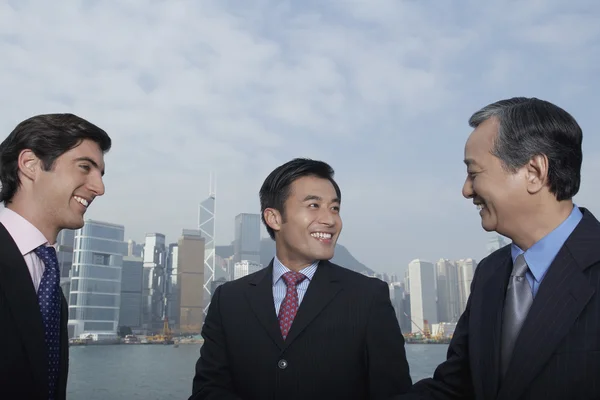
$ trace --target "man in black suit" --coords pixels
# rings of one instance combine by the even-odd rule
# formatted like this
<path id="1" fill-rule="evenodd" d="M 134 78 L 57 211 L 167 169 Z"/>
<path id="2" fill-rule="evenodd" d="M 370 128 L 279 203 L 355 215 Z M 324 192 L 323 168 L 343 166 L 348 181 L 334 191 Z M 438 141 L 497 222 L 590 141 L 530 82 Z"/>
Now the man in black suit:
<path id="1" fill-rule="evenodd" d="M 0 398 L 36 400 L 66 400 L 68 365 L 67 304 L 60 287 L 60 275 L 55 248 L 57 234 L 63 229 L 77 229 L 83 226 L 83 215 L 95 197 L 105 193 L 102 178 L 104 171 L 103 154 L 111 148 L 111 140 L 105 132 L 91 123 L 71 114 L 37 115 L 20 123 L 0 145 L 0 200 L 6 206 L 0 212 Z"/>
<path id="2" fill-rule="evenodd" d="M 276 255 L 268 266 L 260 271 L 218 287 L 213 296 L 202 331 L 204 340 L 194 377 L 192 400 L 251 400 L 386 399 L 396 394 L 405 393 L 411 385 L 403 338 L 389 296 L 389 287 L 382 281 L 364 276 L 329 262 L 342 228 L 340 213 L 341 192 L 333 177 L 333 171 L 327 163 L 304 159 L 295 159 L 275 169 L 268 177 L 260 190 L 262 218 L 270 235 L 276 242 Z"/>
<path id="3" fill-rule="evenodd" d="M 582 158 L 582 131 L 572 116 L 554 104 L 533 98 L 513 98 L 488 105 L 473 115 L 469 121 L 474 130 L 466 143 L 465 158 L 468 174 L 462 193 L 478 207 L 483 228 L 511 238 L 513 243 L 498 250 L 482 260 L 476 269 L 467 306 L 458 323 L 445 360 L 436 370 L 433 377 L 416 383 L 412 390 L 418 394 L 398 398 L 503 400 L 600 399 L 600 386 L 597 382 L 600 375 L 600 224 L 589 210 L 575 206 L 572 199 L 579 190 Z"/>

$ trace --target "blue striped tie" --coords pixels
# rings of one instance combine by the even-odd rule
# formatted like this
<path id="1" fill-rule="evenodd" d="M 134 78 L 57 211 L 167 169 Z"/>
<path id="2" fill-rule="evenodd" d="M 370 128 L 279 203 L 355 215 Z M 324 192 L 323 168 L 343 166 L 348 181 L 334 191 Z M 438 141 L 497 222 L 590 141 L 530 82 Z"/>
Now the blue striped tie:
<path id="1" fill-rule="evenodd" d="M 54 400 L 58 378 L 60 355 L 60 329 L 61 307 L 60 276 L 59 265 L 55 249 L 53 247 L 42 245 L 34 250 L 38 257 L 43 261 L 45 268 L 38 291 L 38 298 L 45 331 L 45 341 L 47 345 L 49 362 L 48 369 L 49 395 L 49 400 Z"/>

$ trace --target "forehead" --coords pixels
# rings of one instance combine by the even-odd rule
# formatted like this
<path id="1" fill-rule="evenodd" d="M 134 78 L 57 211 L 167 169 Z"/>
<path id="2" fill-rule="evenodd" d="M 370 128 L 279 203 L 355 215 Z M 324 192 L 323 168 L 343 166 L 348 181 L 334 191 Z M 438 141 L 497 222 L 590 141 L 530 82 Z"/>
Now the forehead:
<path id="1" fill-rule="evenodd" d="M 61 156 L 71 160 L 75 160 L 81 158 L 89 158 L 97 164 L 99 168 L 103 170 L 105 166 L 104 163 L 104 156 L 102 151 L 97 143 L 91 140 L 85 139 L 80 144 L 66 152 Z"/>
<path id="2" fill-rule="evenodd" d="M 465 147 L 465 163 L 468 165 L 484 161 L 488 157 L 492 157 L 491 151 L 498 131 L 498 121 L 494 118 L 490 118 L 482 123 L 472 132 L 467 141 Z"/>
<path id="3" fill-rule="evenodd" d="M 332 183 L 328 179 L 312 176 L 306 176 L 296 179 L 291 186 L 291 195 L 295 197 L 299 197 L 303 198 L 309 195 L 318 195 L 326 200 L 330 200 L 337 197 L 335 189 Z"/>

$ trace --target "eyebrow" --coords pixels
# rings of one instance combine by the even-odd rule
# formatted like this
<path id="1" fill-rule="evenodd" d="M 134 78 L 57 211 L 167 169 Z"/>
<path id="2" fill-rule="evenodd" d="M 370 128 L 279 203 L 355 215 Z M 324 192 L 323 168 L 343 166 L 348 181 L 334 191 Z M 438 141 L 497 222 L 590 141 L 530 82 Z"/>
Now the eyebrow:
<path id="1" fill-rule="evenodd" d="M 323 198 L 319 196 L 315 195 L 308 195 L 304 198 L 303 202 L 309 201 L 310 200 L 323 201 Z M 337 198 L 333 198 L 335 199 L 332 199 L 331 203 L 341 203 L 339 199 Z"/>
<path id="2" fill-rule="evenodd" d="M 77 162 L 84 161 L 88 162 L 94 166 L 95 168 L 100 169 L 98 163 L 89 157 L 83 156 L 85 157 L 80 157 L 74 160 Z M 101 171 L 101 175 L 104 176 L 105 172 L 105 171 L 103 168 Z"/>
<path id="3" fill-rule="evenodd" d="M 475 166 L 478 165 L 475 160 L 471 159 L 472 158 L 468 158 L 464 160 L 464 164 L 465 163 L 467 167 L 473 165 Z"/>

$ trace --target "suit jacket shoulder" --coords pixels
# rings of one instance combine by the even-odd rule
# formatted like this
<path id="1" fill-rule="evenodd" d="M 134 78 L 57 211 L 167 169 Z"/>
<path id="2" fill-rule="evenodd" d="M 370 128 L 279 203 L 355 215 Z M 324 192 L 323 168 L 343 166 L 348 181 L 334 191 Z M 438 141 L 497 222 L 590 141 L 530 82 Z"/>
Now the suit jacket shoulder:
<path id="1" fill-rule="evenodd" d="M 388 284 L 380 279 L 375 277 L 371 277 L 357 272 L 327 261 L 323 261 L 320 265 L 331 269 L 330 276 L 337 276 L 345 286 L 357 286 L 362 288 L 362 290 L 366 289 L 373 290 L 380 290 L 383 288 L 389 290 Z M 364 295 L 364 292 L 359 295 Z"/>

